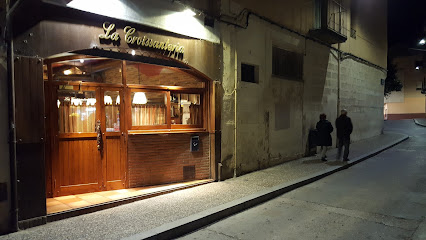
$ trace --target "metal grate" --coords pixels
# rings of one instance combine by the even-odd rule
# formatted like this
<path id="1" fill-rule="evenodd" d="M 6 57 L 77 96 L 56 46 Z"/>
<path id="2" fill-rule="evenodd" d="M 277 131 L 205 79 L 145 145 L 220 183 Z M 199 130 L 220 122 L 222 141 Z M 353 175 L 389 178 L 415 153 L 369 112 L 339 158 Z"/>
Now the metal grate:
<path id="1" fill-rule="evenodd" d="M 273 47 L 272 72 L 274 76 L 291 80 L 297 80 L 302 81 L 303 75 L 303 54 L 288 51 L 277 47 Z"/>
<path id="2" fill-rule="evenodd" d="M 191 165 L 189 166 L 184 166 L 183 169 L 183 180 L 194 180 L 195 178 L 195 165 Z"/>

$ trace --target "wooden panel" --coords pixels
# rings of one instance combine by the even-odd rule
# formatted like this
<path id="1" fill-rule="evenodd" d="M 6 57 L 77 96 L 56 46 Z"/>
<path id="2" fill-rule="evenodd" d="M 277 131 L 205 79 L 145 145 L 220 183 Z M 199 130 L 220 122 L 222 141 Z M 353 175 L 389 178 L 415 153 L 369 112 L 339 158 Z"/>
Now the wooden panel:
<path id="1" fill-rule="evenodd" d="M 124 178 L 123 174 L 124 172 L 123 165 L 124 167 L 121 147 L 121 137 L 111 137 L 106 139 L 106 172 L 107 190 L 120 189 L 124 188 Z"/>
<path id="2" fill-rule="evenodd" d="M 98 191 L 99 189 L 99 179 L 100 155 L 96 146 L 96 140 L 63 140 L 59 142 L 59 180 L 57 184 L 59 184 L 59 195 L 75 194 L 80 193 Z"/>
<path id="3" fill-rule="evenodd" d="M 16 115 L 16 131 L 18 142 L 27 143 L 35 143 L 43 141 L 44 135 L 44 102 L 43 69 L 43 65 L 41 59 L 20 57 L 15 59 L 14 84 L 15 82 L 15 99 L 16 103 L 15 107 Z"/>

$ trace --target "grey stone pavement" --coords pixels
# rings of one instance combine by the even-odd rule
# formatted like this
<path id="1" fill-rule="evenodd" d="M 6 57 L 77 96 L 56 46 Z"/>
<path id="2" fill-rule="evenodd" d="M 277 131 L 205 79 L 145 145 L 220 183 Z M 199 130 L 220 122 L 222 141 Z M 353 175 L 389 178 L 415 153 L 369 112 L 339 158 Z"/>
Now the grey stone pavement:
<path id="1" fill-rule="evenodd" d="M 382 239 L 409 240 L 426 240 L 426 128 L 415 125 L 412 120 L 404 121 L 387 122 L 387 126 L 396 129 L 410 135 L 410 139 L 394 147 L 372 157 L 368 160 L 277 197 L 271 200 L 207 226 L 180 238 L 184 240 L 203 239 L 233 240 L 238 239 L 275 239 L 298 240 L 310 239 L 327 240 L 355 240 L 364 239 L 377 240 Z"/>
<path id="2" fill-rule="evenodd" d="M 50 223 L 7 235 L 0 236 L 0 240 L 9 239 L 30 239 L 34 240 L 43 239 L 140 239 L 153 236 L 157 233 L 174 227 L 186 222 L 188 226 L 200 219 L 208 219 L 204 213 L 221 211 L 227 216 L 225 210 L 234 204 L 244 205 L 246 200 L 254 198 L 262 200 L 262 196 L 273 191 L 280 189 L 287 184 L 294 184 L 315 176 L 340 169 L 346 163 L 330 161 L 326 163 L 321 162 L 318 157 L 313 156 L 300 159 L 224 181 L 212 183 L 159 196 L 92 213 Z M 349 157 L 352 162 L 383 150 L 406 139 L 408 135 L 394 132 L 386 132 L 382 135 L 351 144 L 351 151 Z M 335 158 L 336 148 L 327 153 L 330 160 Z M 263 201 L 269 200 L 266 197 Z M 208 221 L 204 224 L 212 223 Z"/>

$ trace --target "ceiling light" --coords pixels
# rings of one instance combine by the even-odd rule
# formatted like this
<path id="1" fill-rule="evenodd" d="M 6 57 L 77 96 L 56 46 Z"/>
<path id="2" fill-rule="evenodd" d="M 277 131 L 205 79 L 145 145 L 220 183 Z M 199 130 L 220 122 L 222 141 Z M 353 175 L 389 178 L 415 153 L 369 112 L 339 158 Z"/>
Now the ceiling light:
<path id="1" fill-rule="evenodd" d="M 112 105 L 112 100 L 111 96 L 106 95 L 105 97 L 104 95 L 104 104 L 107 105 Z"/>
<path id="2" fill-rule="evenodd" d="M 133 56 L 134 56 L 136 52 L 134 51 L 136 50 L 132 50 L 131 53 Z"/>
<path id="3" fill-rule="evenodd" d="M 65 74 L 63 75 L 68 75 L 72 74 L 72 72 L 69 68 L 67 71 L 66 69 L 63 73 Z"/>
<path id="4" fill-rule="evenodd" d="M 80 63 L 84 63 L 84 59 L 80 59 L 80 61 L 79 59 Z"/>
<path id="5" fill-rule="evenodd" d="M 136 92 L 134 95 L 133 102 L 131 103 L 136 104 L 145 104 L 147 103 L 147 99 L 145 93 L 143 92 Z"/>
<path id="6" fill-rule="evenodd" d="M 185 9 L 182 13 L 188 16 L 192 17 L 196 15 L 196 13 L 190 9 Z"/>
<path id="7" fill-rule="evenodd" d="M 120 96 L 118 95 L 116 99 L 116 105 L 120 105 Z"/>

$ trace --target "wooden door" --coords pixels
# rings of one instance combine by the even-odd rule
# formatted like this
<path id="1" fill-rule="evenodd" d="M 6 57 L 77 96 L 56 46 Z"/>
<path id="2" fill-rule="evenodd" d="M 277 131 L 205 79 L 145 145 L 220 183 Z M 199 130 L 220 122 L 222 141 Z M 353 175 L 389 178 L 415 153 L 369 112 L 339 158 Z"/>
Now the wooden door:
<path id="1" fill-rule="evenodd" d="M 88 87 L 65 85 L 55 86 L 52 99 L 56 104 L 56 108 L 54 120 L 55 133 L 54 152 L 55 157 L 52 163 L 54 180 L 53 184 L 55 189 L 53 196 L 59 196 L 99 191 L 103 190 L 102 157 L 102 149 L 98 147 L 98 142 L 96 128 L 97 121 L 101 122 L 101 93 L 99 87 Z"/>
<path id="2" fill-rule="evenodd" d="M 72 85 L 55 86 L 52 99 L 56 104 L 56 116 L 52 117 L 58 120 L 54 124 L 56 129 L 55 153 L 53 153 L 56 157 L 52 165 L 54 180 L 54 196 L 60 196 L 108 190 L 121 189 L 126 187 L 126 151 L 124 139 L 124 122 L 122 118 L 124 108 L 123 93 L 120 88 L 106 88 Z M 99 133 L 96 126 L 99 126 Z"/>
<path id="3" fill-rule="evenodd" d="M 111 190 L 126 188 L 125 180 L 126 174 L 126 152 L 124 140 L 124 122 L 122 118 L 124 115 L 124 110 L 123 105 L 124 100 L 123 91 L 118 88 L 102 88 L 102 96 L 103 100 L 102 111 L 102 125 L 104 149 L 103 162 L 103 167 L 105 186 L 104 186 L 106 190 Z"/>

